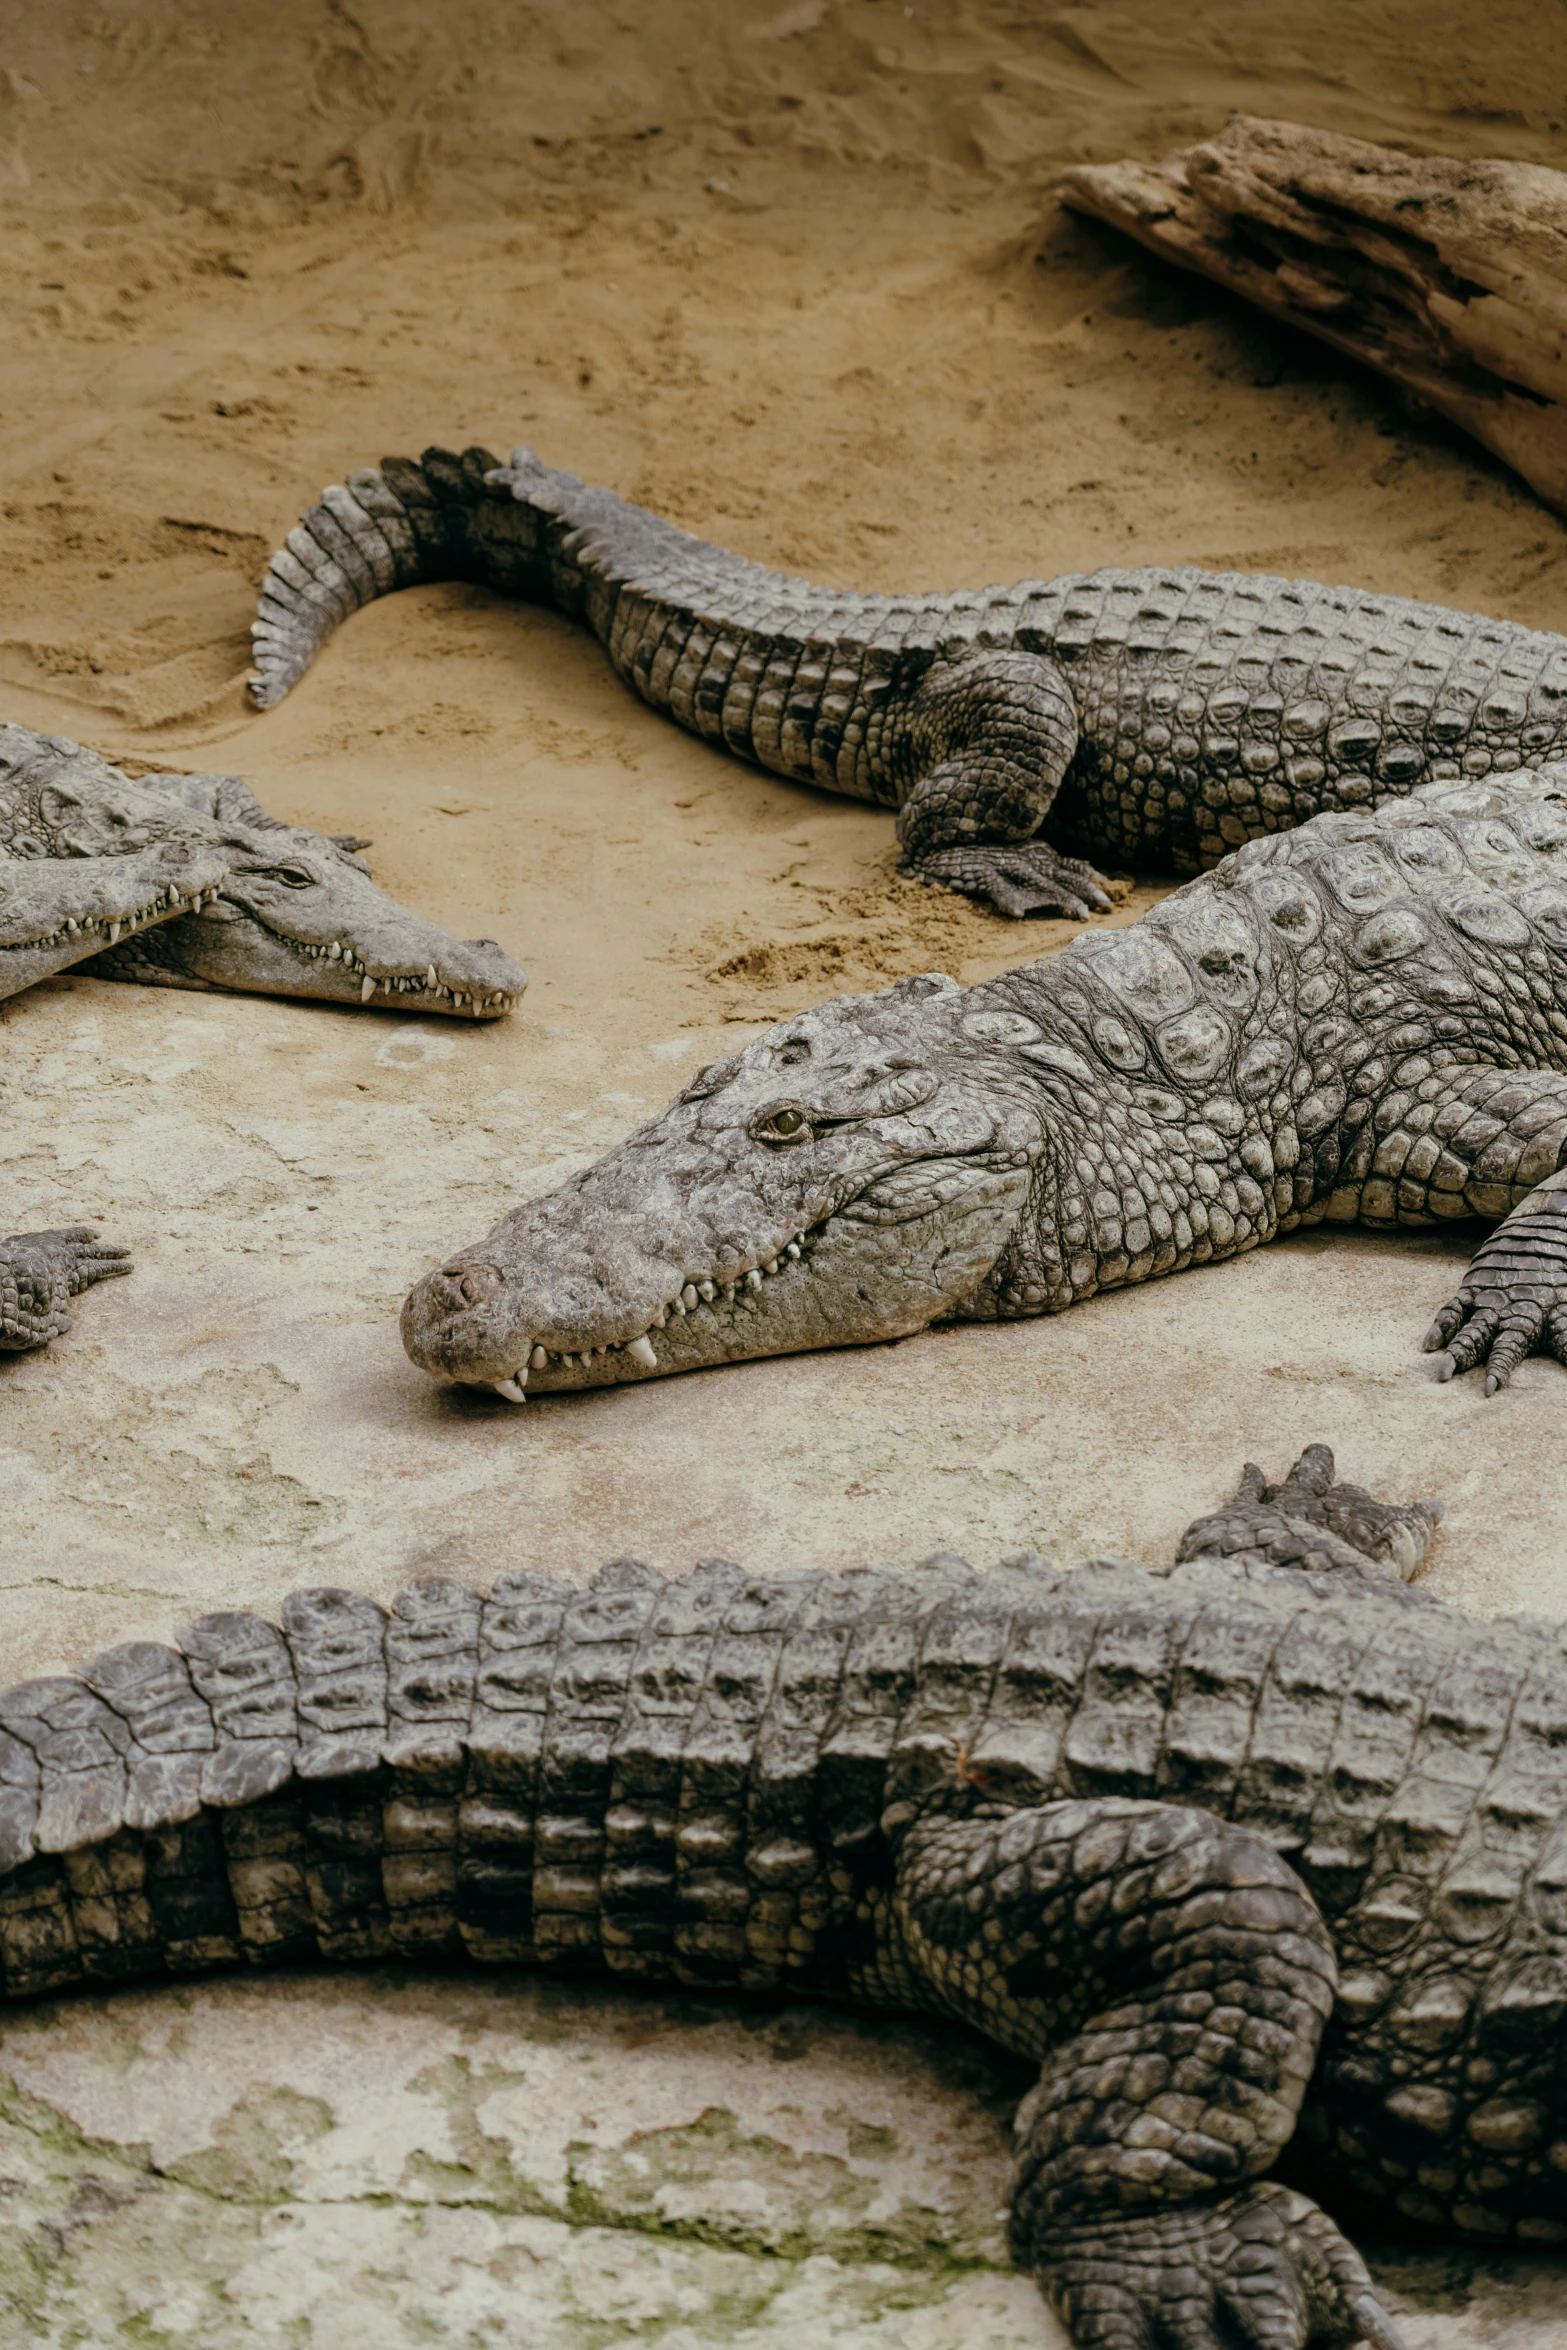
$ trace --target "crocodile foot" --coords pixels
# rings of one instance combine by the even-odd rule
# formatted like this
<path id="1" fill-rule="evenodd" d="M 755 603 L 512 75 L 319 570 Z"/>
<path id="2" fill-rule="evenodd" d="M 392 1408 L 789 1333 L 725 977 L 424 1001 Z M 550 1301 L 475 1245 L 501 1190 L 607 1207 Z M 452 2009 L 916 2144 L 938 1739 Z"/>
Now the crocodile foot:
<path id="1" fill-rule="evenodd" d="M 1438 1354 L 1436 1376 L 1443 1381 L 1485 1363 L 1487 1396 L 1507 1386 L 1518 1363 L 1532 1352 L 1548 1353 L 1567 1364 L 1567 1191 L 1545 1187 L 1509 1216 L 1482 1244 L 1459 1291 L 1442 1306 L 1423 1341 L 1424 1350 Z"/>
<path id="2" fill-rule="evenodd" d="M 1092 912 L 1110 912 L 1114 902 L 1108 881 L 1086 862 L 1061 855 L 1040 840 L 1014 844 L 947 847 L 904 859 L 902 871 L 930 884 L 988 901 L 999 913 L 1015 919 L 1040 912 L 1085 921 Z"/>
<path id="3" fill-rule="evenodd" d="M 1325 2214 L 1308 2198 L 1270 2182 L 1249 2188 L 1214 2205 L 1111 2219 L 1072 2231 L 1043 2248 L 1037 2277 L 1079 2350 L 1146 2350 L 1155 2343 L 1177 2350 L 1345 2350 L 1362 2343 L 1374 2350 L 1402 2350 L 1402 2337 L 1376 2296 L 1363 2262 Z"/>
<path id="4" fill-rule="evenodd" d="M 65 1302 L 101 1280 L 124 1276 L 133 1270 L 126 1249 L 99 1243 L 91 1227 L 71 1227 L 11 1236 L 0 1241 L 0 1351 L 21 1351 L 43 1345 L 72 1327 Z"/>
<path id="5" fill-rule="evenodd" d="M 1235 1498 L 1217 1512 L 1193 1522 L 1177 1549 L 1178 1564 L 1207 1556 L 1255 1555 L 1271 1565 L 1412 1577 L 1428 1550 L 1444 1505 L 1431 1499 L 1400 1506 L 1378 1502 L 1360 1486 L 1335 1481 L 1334 1455 L 1325 1444 L 1307 1446 L 1282 1483 L 1270 1486 L 1257 1466 L 1247 1462 Z"/>

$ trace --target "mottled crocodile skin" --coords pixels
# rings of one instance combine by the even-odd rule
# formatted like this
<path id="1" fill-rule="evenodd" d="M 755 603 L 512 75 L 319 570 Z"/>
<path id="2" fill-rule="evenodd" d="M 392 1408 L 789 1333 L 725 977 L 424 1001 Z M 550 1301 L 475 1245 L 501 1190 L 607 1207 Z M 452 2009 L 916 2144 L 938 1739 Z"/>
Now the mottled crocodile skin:
<path id="1" fill-rule="evenodd" d="M 691 731 L 793 779 L 897 808 L 907 868 L 1019 914 L 1037 905 L 1080 914 L 1102 900 L 1090 870 L 1033 838 L 1047 817 L 1052 840 L 1099 857 L 1197 871 L 1247 839 L 1287 829 L 1325 810 L 1374 806 L 1435 778 L 1488 775 L 1567 750 L 1567 639 L 1406 599 L 1259 575 L 1143 568 L 922 597 L 845 594 L 785 577 L 715 547 L 518 449 L 507 468 L 479 449 L 385 462 L 324 493 L 272 561 L 254 631 L 258 705 L 280 700 L 342 617 L 392 587 L 460 577 L 547 603 L 585 622 L 633 691 Z"/>
<path id="2" fill-rule="evenodd" d="M 630 1381 L 751 1356 L 897 1337 L 935 1322 L 1055 1313 L 1108 1289 L 1223 1258 L 1322 1221 L 1389 1228 L 1480 1216 L 1505 1220 L 1427 1336 L 1445 1376 L 1484 1364 L 1489 1388 L 1503 1386 L 1529 1349 L 1567 1350 L 1567 768 L 1429 785 L 1407 798 L 1246 844 L 1128 928 L 1080 936 L 1062 953 L 965 990 L 934 974 L 804 1012 L 701 1074 L 661 1116 L 568 1184 L 515 1211 L 417 1287 L 403 1311 L 408 1352 L 432 1374 L 524 1394 Z"/>
<path id="3" fill-rule="evenodd" d="M 1067 1573 L 1030 1557 L 981 1574 L 958 1560 L 760 1579 L 718 1560 L 673 1583 L 633 1560 L 613 1561 L 584 1592 L 523 1570 L 480 1597 L 450 1580 L 420 1583 L 385 1609 L 342 1589 L 295 1592 L 277 1628 L 243 1614 L 204 1617 L 172 1648 L 136 1642 L 0 1696 L 0 1982 L 11 1999 L 129 1976 L 309 1958 L 479 1958 L 756 1990 L 807 1990 L 964 2019 L 1043 2068 L 1020 2114 L 1012 2241 L 1087 2345 L 1393 2342 L 1356 2257 L 1303 2193 L 1264 2177 L 1287 2146 L 1296 2176 L 1345 2183 L 1401 2218 L 1502 2244 L 1567 2242 L 1567 1664 L 1561 1627 L 1535 1619 L 1477 1623 L 1400 1582 L 1429 1547 L 1437 1505 L 1388 1506 L 1334 1480 L 1331 1454 L 1314 1446 L 1279 1487 L 1249 1468 L 1234 1501 L 1192 1528 L 1165 1575 L 1106 1560 Z"/>

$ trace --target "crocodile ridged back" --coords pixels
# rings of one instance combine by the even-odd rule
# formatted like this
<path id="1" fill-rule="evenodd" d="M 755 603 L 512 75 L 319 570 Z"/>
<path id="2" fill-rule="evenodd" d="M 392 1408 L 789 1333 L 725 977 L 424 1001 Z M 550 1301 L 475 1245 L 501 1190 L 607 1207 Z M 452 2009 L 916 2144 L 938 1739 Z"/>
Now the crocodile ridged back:
<path id="1" fill-rule="evenodd" d="M 0 1696 L 0 1965 L 13 1998 L 84 1980 L 306 1958 L 469 1957 L 738 1984 L 854 1987 L 873 1997 L 886 1980 L 870 1896 L 886 1879 L 901 1826 L 917 1815 L 1105 1792 L 1195 1803 L 1258 1827 L 1289 1854 L 1338 1927 L 1345 1974 L 1373 1969 L 1398 1939 L 1494 1944 L 1521 1930 L 1523 1889 L 1567 1903 L 1566 1794 L 1555 1751 L 1567 1734 L 1567 1675 L 1554 1631 L 1480 1626 L 1394 1586 L 1326 1595 L 1297 1574 L 1249 1582 L 1233 1568 L 1189 1567 L 1161 1580 L 1119 1565 L 978 1574 L 956 1562 L 766 1579 L 714 1561 L 676 1584 L 622 1560 L 582 1593 L 538 1574 L 506 1577 L 484 1601 L 452 1582 L 418 1584 L 389 1610 L 336 1589 L 294 1594 L 280 1630 L 243 1614 L 203 1618 L 175 1649 L 140 1642 Z"/>
<path id="2" fill-rule="evenodd" d="M 889 715 L 926 667 L 984 648 L 1034 652 L 1060 663 L 1077 711 L 1079 743 L 1051 818 L 1051 832 L 1100 853 L 1171 856 L 1187 872 L 1213 863 L 1242 841 L 1302 824 L 1323 810 L 1369 808 L 1429 780 L 1470 776 L 1567 749 L 1567 638 L 1410 599 L 1270 575 L 1143 567 L 917 596 L 844 593 L 785 576 L 708 544 L 617 496 L 546 468 L 522 449 L 504 474 L 547 548 L 550 599 L 590 625 L 628 685 L 683 726 L 773 770 L 852 796 L 898 801 L 899 787 L 885 748 Z M 490 577 L 510 585 L 505 544 L 520 523 L 493 509 L 476 518 Z"/>
<path id="3" fill-rule="evenodd" d="M 1037 654 L 1058 664 L 1076 710 L 1078 746 L 1049 819 L 1050 837 L 1105 854 L 1199 870 L 1244 840 L 1299 824 L 1327 809 L 1376 805 L 1430 779 L 1477 773 L 1567 751 L 1567 638 L 1407 599 L 1268 575 L 1145 567 L 925 595 L 861 594 L 824 588 L 716 548 L 644 509 L 516 450 L 506 468 L 477 446 L 460 455 L 430 448 L 418 463 L 393 458 L 323 493 L 272 560 L 257 617 L 254 698 L 264 707 L 282 697 L 341 619 L 378 595 L 419 580 L 465 578 L 551 604 L 588 624 L 632 690 L 685 727 L 771 769 L 848 795 L 897 805 L 917 775 L 896 747 L 911 695 L 930 668 L 992 649 Z"/>

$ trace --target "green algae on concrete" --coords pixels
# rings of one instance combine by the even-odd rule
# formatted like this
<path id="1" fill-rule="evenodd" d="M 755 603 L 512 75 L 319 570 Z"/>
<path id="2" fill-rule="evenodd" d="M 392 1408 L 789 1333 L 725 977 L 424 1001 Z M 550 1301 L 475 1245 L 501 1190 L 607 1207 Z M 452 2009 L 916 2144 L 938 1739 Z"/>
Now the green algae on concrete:
<path id="1" fill-rule="evenodd" d="M 897 2023 L 866 2027 L 824 2010 L 760 2010 L 512 1978 L 343 1976 L 251 1979 L 59 2002 L 12 2019 L 0 2051 L 0 2180 L 10 2224 L 0 2245 L 0 2343 L 57 2346 L 116 2343 L 224 2350 L 235 2344 L 390 2350 L 526 2341 L 542 2350 L 590 2350 L 627 2341 L 683 2350 L 724 2342 L 950 2350 L 978 2338 L 1000 2350 L 1041 2350 L 1060 2341 L 1031 2287 L 1006 2269 L 1000 2222 L 1017 2067 L 968 2040 Z"/>
<path id="2" fill-rule="evenodd" d="M 721 2350 L 1066 2350 L 1065 2338 L 1028 2280 L 1009 2271 L 1002 2242 L 1010 2115 L 1028 2070 L 957 2030 L 801 2007 L 657 1996 L 533 1977 L 385 1972 L 248 1977 L 40 2003 L 0 2026 L 0 2350 L 620 2350 Z M 1567 2263 L 1372 2246 L 1373 2263 L 1412 2350 L 1536 2350 L 1567 2337 Z"/>

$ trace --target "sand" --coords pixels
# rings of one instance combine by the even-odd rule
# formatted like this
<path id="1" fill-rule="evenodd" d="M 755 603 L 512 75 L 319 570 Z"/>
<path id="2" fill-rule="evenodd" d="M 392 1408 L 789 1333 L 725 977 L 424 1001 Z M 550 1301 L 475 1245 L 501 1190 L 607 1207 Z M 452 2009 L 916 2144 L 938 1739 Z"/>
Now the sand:
<path id="1" fill-rule="evenodd" d="M 972 981 L 1068 937 L 1068 925 L 1012 926 L 898 880 L 887 817 L 743 770 L 641 710 L 566 623 L 461 586 L 415 590 L 359 614 L 279 710 L 245 708 L 246 629 L 264 556 L 320 484 L 389 450 L 521 440 L 756 558 L 865 589 L 948 587 L 1134 559 L 1300 571 L 1567 628 L 1567 530 L 1497 465 L 1444 429 L 1411 424 L 1384 387 L 1053 207 L 1059 167 L 1190 143 L 1239 107 L 1443 151 L 1558 160 L 1567 98 L 1555 12 L 1543 6 L 931 5 L 276 5 L 247 18 L 210 0 L 150 0 L 110 12 L 13 14 L 0 73 L 1 709 L 139 764 L 241 772 L 277 814 L 374 835 L 377 877 L 433 920 L 500 938 L 534 974 L 521 1014 L 498 1028 L 60 981 L 0 1006 L 5 1227 L 90 1218 L 136 1249 L 136 1278 L 94 1294 L 48 1353 L 0 1365 L 0 1629 L 7 1679 L 315 1580 L 387 1593 L 427 1566 L 482 1578 L 528 1560 L 574 1577 L 632 1547 L 673 1571 L 716 1550 L 756 1564 L 1102 1548 L 1153 1561 L 1254 1453 L 1273 1467 L 1319 1436 L 1366 1482 L 1449 1498 L 1432 1584 L 1475 1608 L 1567 1607 L 1558 1366 L 1526 1364 L 1507 1399 L 1432 1387 L 1414 1342 L 1465 1259 L 1463 1240 L 1315 1236 L 1066 1317 L 526 1406 L 442 1395 L 402 1358 L 395 1309 L 428 1264 L 606 1146 L 715 1053 L 815 997 L 935 966 Z M 350 1980 L 157 1992 L 36 2011 L 8 2026 L 0 2067 L 0 2160 L 21 2226 L 0 2258 L 0 2339 L 470 2344 L 520 2321 L 535 2342 L 1061 2343 L 995 2236 L 1013 2072 L 938 2035 L 678 2010 L 681 2032 L 611 1994 Z M 1414 2345 L 1546 2344 L 1567 2322 L 1559 2269 L 1444 2257 L 1383 2268 Z M 362 2105 L 353 2050 L 385 2053 L 385 2106 Z M 962 2191 L 921 2169 L 925 2140 L 951 2147 Z M 1114 921 L 1133 919 L 1167 878 L 1143 873 Z"/>

